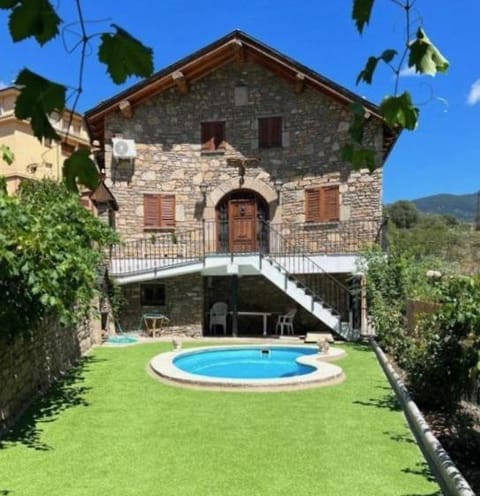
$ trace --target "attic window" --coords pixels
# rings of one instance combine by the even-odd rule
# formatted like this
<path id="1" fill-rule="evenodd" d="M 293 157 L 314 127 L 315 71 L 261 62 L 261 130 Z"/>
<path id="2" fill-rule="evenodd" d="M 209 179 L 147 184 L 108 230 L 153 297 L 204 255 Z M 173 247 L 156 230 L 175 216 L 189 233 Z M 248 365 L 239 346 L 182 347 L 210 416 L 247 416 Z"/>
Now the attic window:
<path id="1" fill-rule="evenodd" d="M 282 117 L 277 117 L 266 117 L 258 119 L 258 130 L 259 148 L 267 148 L 282 147 Z"/>
<path id="2" fill-rule="evenodd" d="M 201 122 L 201 129 L 202 151 L 210 152 L 213 151 L 223 151 L 225 148 L 225 121 L 212 121 L 208 122 Z"/>
<path id="3" fill-rule="evenodd" d="M 150 305 L 165 306 L 165 284 L 142 284 L 140 288 L 141 304 L 146 306 Z"/>

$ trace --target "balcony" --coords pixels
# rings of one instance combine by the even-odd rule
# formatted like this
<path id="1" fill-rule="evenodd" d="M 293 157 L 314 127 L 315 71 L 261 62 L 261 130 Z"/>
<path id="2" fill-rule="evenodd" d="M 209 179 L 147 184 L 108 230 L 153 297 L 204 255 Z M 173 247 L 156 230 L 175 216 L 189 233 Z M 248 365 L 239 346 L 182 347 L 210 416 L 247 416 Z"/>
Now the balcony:
<path id="1" fill-rule="evenodd" d="M 383 237 L 383 225 L 380 219 L 364 221 L 351 221 L 322 224 L 292 224 L 282 223 L 272 224 L 259 219 L 244 221 L 238 220 L 233 223 L 225 222 L 200 222 L 193 226 L 177 227 L 175 233 L 158 233 L 112 246 L 110 250 L 110 272 L 114 277 L 156 271 L 201 263 L 208 257 L 244 255 L 261 253 L 289 257 L 305 255 L 314 257 L 323 256 L 357 255 L 372 245 L 382 243 Z"/>

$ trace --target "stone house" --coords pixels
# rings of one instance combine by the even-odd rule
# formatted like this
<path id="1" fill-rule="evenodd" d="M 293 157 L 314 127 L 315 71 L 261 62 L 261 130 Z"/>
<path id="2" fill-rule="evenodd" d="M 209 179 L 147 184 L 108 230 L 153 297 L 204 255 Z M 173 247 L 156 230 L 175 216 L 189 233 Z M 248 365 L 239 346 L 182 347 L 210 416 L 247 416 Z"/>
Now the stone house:
<path id="1" fill-rule="evenodd" d="M 366 138 L 381 166 L 398 137 L 383 122 L 376 106 L 242 32 L 237 30 L 96 106 L 85 114 L 92 138 L 102 144 L 96 158 L 106 177 L 106 183 L 120 205 L 114 222 L 125 243 L 112 249 L 109 272 L 123 285 L 127 303 L 121 320 L 125 328 L 136 327 L 144 313 L 155 311 L 168 315 L 171 333 L 181 329 L 197 335 L 210 333 L 209 312 L 214 301 L 228 304 L 227 334 L 252 335 L 274 333 L 276 316 L 292 306 L 298 309 L 293 323 L 296 333 L 328 328 L 347 337 L 360 330 L 358 278 L 353 277 L 360 251 L 378 240 L 381 223 L 382 169 L 354 171 L 341 157 L 342 146 L 348 142 L 352 102 L 361 102 L 368 118 Z"/>

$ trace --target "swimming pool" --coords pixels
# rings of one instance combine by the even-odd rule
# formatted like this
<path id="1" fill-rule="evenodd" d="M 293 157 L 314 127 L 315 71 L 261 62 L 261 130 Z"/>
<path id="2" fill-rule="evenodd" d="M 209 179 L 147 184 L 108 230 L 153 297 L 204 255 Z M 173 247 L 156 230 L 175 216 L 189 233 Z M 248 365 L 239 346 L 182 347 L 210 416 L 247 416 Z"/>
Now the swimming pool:
<path id="1" fill-rule="evenodd" d="M 248 348 L 212 349 L 200 352 L 196 351 L 184 353 L 173 360 L 174 365 L 186 372 L 203 376 L 246 379 L 268 379 L 297 376 L 310 373 L 316 370 L 315 367 L 297 362 L 297 358 L 318 353 L 317 349 L 310 348 L 263 346 L 262 347 Z"/>
<path id="2" fill-rule="evenodd" d="M 165 380 L 192 386 L 197 386 L 217 389 L 222 388 L 269 390 L 324 385 L 340 382 L 344 378 L 343 369 L 329 362 L 345 355 L 344 351 L 338 348 L 330 348 L 327 354 L 319 353 L 317 346 L 271 345 L 241 345 L 206 347 L 192 349 L 185 351 L 174 351 L 159 354 L 151 360 L 150 365 L 153 372 Z"/>

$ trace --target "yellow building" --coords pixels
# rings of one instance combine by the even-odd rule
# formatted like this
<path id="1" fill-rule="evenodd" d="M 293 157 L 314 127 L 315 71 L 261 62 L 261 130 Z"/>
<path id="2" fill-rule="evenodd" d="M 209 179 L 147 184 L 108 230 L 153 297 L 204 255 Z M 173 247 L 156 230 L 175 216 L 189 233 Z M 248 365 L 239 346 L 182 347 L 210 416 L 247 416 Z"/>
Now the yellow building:
<path id="1" fill-rule="evenodd" d="M 0 145 L 5 144 L 13 151 L 15 158 L 11 166 L 0 160 L 0 174 L 6 177 L 7 183 L 7 188 L 10 193 L 16 190 L 21 180 L 25 178 L 34 179 L 50 178 L 58 181 L 62 176 L 63 161 L 78 147 L 90 147 L 88 134 L 82 115 L 65 110 L 60 113 L 51 113 L 50 122 L 61 138 L 61 143 L 44 138 L 41 142 L 35 137 L 28 121 L 16 118 L 14 111 L 15 101 L 21 91 L 15 87 L 0 88 Z"/>

